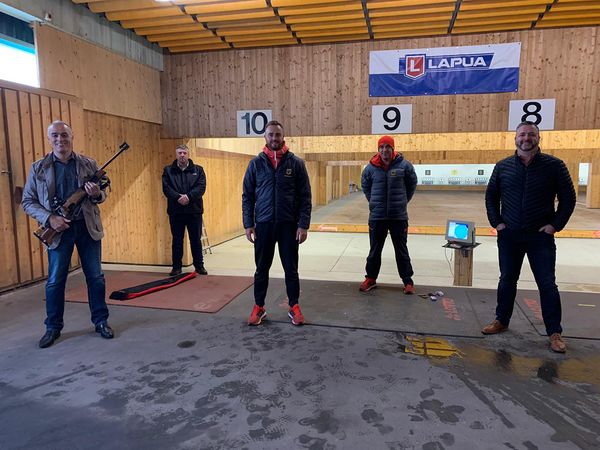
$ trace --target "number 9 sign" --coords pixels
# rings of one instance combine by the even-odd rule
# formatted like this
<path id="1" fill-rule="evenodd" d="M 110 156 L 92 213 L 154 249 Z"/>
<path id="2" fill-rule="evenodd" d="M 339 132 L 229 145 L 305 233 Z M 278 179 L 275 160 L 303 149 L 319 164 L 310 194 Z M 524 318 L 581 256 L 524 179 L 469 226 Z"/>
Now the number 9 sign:
<path id="1" fill-rule="evenodd" d="M 372 134 L 389 134 L 412 133 L 412 105 L 408 104 L 409 105 L 376 105 L 372 106 Z"/>

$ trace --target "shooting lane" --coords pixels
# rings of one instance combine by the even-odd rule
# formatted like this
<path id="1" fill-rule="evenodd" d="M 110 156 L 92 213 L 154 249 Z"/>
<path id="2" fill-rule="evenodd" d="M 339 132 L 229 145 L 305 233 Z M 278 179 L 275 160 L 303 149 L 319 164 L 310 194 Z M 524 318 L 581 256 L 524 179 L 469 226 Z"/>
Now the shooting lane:
<path id="1" fill-rule="evenodd" d="M 497 266 L 495 243 L 478 198 L 484 188 L 419 186 L 411 211 L 409 246 L 413 260 L 431 273 L 448 271 L 442 247 L 446 218 L 477 221 L 478 235 L 487 240 L 471 254 L 473 273 L 485 273 L 486 289 L 418 282 L 425 272 L 415 273 L 419 295 L 402 296 L 392 257 L 387 254 L 379 288 L 365 295 L 358 292 L 368 246 L 366 205 L 361 192 L 349 192 L 375 151 L 378 134 L 372 133 L 373 106 L 412 104 L 411 133 L 394 134 L 397 148 L 414 164 L 491 164 L 514 152 L 514 131 L 508 130 L 510 100 L 557 99 L 553 130 L 542 131 L 542 150 L 564 159 L 576 184 L 580 163 L 590 163 L 585 203 L 577 206 L 587 227 L 568 230 L 573 237 L 600 238 L 593 226 L 600 203 L 600 21 L 597 14 L 575 28 L 528 29 L 547 5 L 531 0 L 524 22 L 446 32 L 455 8 L 480 2 L 441 1 L 431 7 L 446 17 L 443 27 L 408 31 L 404 15 L 380 8 L 404 8 L 401 1 L 322 1 L 333 17 L 362 22 L 354 27 L 323 26 L 309 31 L 306 18 L 286 23 L 273 13 L 261 18 L 265 2 L 237 2 L 250 11 L 228 11 L 232 6 L 170 2 L 105 0 L 88 2 L 59 0 L 7 2 L 36 11 L 54 6 L 53 23 L 35 25 L 41 89 L 0 81 L 0 267 L 0 340 L 7 348 L 0 372 L 0 391 L 8 406 L 0 412 L 0 448 L 43 448 L 50 438 L 66 447 L 99 445 L 152 448 L 443 448 L 501 448 L 503 444 L 517 448 L 594 448 L 600 445 L 595 396 L 600 391 L 597 316 L 600 306 L 597 292 L 562 293 L 569 338 L 574 357 L 548 355 L 532 282 L 520 293 L 510 332 L 483 340 L 479 329 L 493 315 Z M 103 263 L 121 278 L 128 265 L 144 266 L 137 282 L 145 282 L 170 265 L 171 237 L 160 180 L 163 167 L 173 161 L 175 147 L 184 142 L 207 173 L 204 220 L 214 255 L 207 255 L 208 277 L 195 277 L 187 295 L 173 295 L 186 306 L 173 309 L 155 292 L 152 307 L 110 305 L 117 338 L 108 343 L 92 341 L 85 303 L 68 303 L 67 333 L 48 352 L 62 365 L 50 371 L 34 343 L 41 328 L 43 282 L 47 275 L 46 254 L 31 232 L 37 225 L 25 216 L 18 202 L 30 163 L 49 151 L 45 127 L 56 118 L 72 123 L 76 149 L 104 163 L 124 140 L 131 147 L 107 168 L 113 189 L 101 209 L 104 226 Z M 241 136 L 236 123 L 246 111 L 266 112 L 285 126 L 287 145 L 307 162 L 315 208 L 309 241 L 301 249 L 302 300 L 309 325 L 291 329 L 287 316 L 285 288 L 276 267 L 267 300 L 269 321 L 257 329 L 244 326 L 252 301 L 252 288 L 233 286 L 235 294 L 206 314 L 192 296 L 204 293 L 196 284 L 231 276 L 250 277 L 254 269 L 253 252 L 243 236 L 240 207 L 242 180 L 248 162 L 264 145 L 263 137 Z M 514 93 L 396 97 L 369 97 L 369 51 L 467 46 L 521 42 L 519 91 Z M 246 25 L 214 32 L 201 19 L 201 8 L 214 8 L 219 17 L 248 15 L 274 36 L 244 36 Z M 281 16 L 308 7 L 300 1 L 270 0 Z M 86 296 L 81 272 L 70 278 L 71 295 Z M 61 22 L 58 10 L 80 25 L 87 39 Z M 539 399 L 556 396 L 562 410 L 540 406 Z M 376 6 L 369 26 L 360 18 L 370 3 Z M 593 292 L 599 285 L 591 278 L 574 288 Z M 66 418 L 59 432 L 46 417 Z M 359 30 L 356 40 L 345 35 L 344 28 Z M 72 383 L 69 392 L 58 385 L 66 378 Z M 187 244 L 183 264 L 192 263 Z M 176 32 L 190 33 L 176 42 Z M 470 212 L 457 217 L 456 207 Z"/>

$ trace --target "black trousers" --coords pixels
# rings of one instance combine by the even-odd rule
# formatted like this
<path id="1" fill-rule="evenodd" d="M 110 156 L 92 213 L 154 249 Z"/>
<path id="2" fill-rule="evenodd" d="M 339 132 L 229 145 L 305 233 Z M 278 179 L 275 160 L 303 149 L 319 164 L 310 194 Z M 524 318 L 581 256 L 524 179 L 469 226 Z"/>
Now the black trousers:
<path id="1" fill-rule="evenodd" d="M 193 264 L 196 270 L 204 266 L 201 240 L 202 220 L 202 214 L 174 214 L 169 216 L 172 238 L 172 265 L 173 269 L 182 269 L 183 248 L 184 234 L 186 227 L 188 232 L 193 260 Z"/>
<path id="2" fill-rule="evenodd" d="M 556 247 L 554 236 L 544 232 L 513 230 L 506 228 L 498 232 L 497 244 L 499 257 L 500 277 L 497 293 L 496 319 L 508 327 L 512 314 L 517 291 L 517 285 L 525 255 L 528 259 L 539 291 L 542 314 L 547 334 L 562 333 L 561 320 L 562 316 L 561 299 L 555 280 Z"/>
<path id="3" fill-rule="evenodd" d="M 381 265 L 381 256 L 386 238 L 389 230 L 394 248 L 396 263 L 398 272 L 404 284 L 413 284 L 412 275 L 414 274 L 407 245 L 408 221 L 404 220 L 378 220 L 369 222 L 370 251 L 367 258 L 366 267 L 366 273 L 367 277 L 375 279 L 378 277 Z"/>
<path id="4" fill-rule="evenodd" d="M 269 222 L 265 223 L 257 223 L 255 227 L 256 237 L 254 245 L 256 269 L 254 277 L 254 289 L 255 303 L 260 306 L 264 306 L 269 282 L 269 271 L 273 260 L 276 242 L 278 244 L 279 254 L 285 274 L 285 282 L 289 305 L 291 307 L 298 303 L 300 291 L 298 268 L 298 255 L 299 245 L 296 239 L 297 225 L 293 223 L 280 223 Z"/>

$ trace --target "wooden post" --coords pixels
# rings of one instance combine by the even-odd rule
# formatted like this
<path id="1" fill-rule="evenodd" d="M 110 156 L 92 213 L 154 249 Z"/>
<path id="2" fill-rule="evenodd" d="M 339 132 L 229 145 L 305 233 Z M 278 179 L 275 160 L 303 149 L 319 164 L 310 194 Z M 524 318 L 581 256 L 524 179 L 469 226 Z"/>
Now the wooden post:
<path id="1" fill-rule="evenodd" d="M 579 162 L 565 162 L 566 165 L 570 175 L 571 175 L 572 180 L 575 190 L 576 198 L 578 197 L 579 185 Z"/>
<path id="2" fill-rule="evenodd" d="M 586 208 L 600 208 L 600 158 L 595 158 L 590 162 L 589 166 L 588 181 L 586 195 Z"/>
<path id="3" fill-rule="evenodd" d="M 472 286 L 473 272 L 473 248 L 454 249 L 454 286 Z"/>

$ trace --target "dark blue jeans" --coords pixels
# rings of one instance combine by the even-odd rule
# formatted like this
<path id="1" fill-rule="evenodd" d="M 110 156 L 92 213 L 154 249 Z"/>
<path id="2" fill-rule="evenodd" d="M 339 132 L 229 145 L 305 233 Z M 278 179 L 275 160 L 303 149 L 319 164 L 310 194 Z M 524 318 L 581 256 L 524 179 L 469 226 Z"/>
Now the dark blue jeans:
<path id="1" fill-rule="evenodd" d="M 65 289 L 69 266 L 75 245 L 78 251 L 88 290 L 88 300 L 91 313 L 91 320 L 95 326 L 107 321 L 109 314 L 105 299 L 105 279 L 101 267 L 101 241 L 96 241 L 92 239 L 87 230 L 84 219 L 71 223 L 70 228 L 63 233 L 59 246 L 55 249 L 48 250 L 49 275 L 46 287 L 46 305 L 47 317 L 45 321 L 47 329 L 61 330 L 65 324 L 63 320 L 65 301 Z"/>
<path id="2" fill-rule="evenodd" d="M 508 326 L 512 314 L 517 291 L 517 284 L 525 255 L 527 255 L 539 292 L 543 319 L 548 335 L 562 332 L 561 321 L 562 314 L 560 296 L 555 280 L 556 247 L 553 235 L 542 232 L 529 232 L 518 230 L 511 230 L 507 229 L 498 232 L 497 243 L 498 247 L 500 274 L 497 295 L 496 319 Z"/>
<path id="3" fill-rule="evenodd" d="M 408 221 L 404 220 L 378 220 L 369 222 L 370 251 L 367 258 L 366 267 L 366 275 L 370 278 L 377 279 L 381 265 L 381 257 L 385 241 L 389 231 L 395 251 L 395 258 L 398 272 L 404 284 L 413 284 L 412 275 L 414 274 L 407 245 Z"/>
<path id="4" fill-rule="evenodd" d="M 264 306 L 269 282 L 269 271 L 273 260 L 276 242 L 278 245 L 280 258 L 284 269 L 286 289 L 290 308 L 298 303 L 300 291 L 298 268 L 298 255 L 299 245 L 296 239 L 297 225 L 293 223 L 279 223 L 269 222 L 267 223 L 257 223 L 255 227 L 256 236 L 255 241 L 255 255 L 256 271 L 254 277 L 254 289 L 255 303 L 260 306 Z"/>
<path id="5" fill-rule="evenodd" d="M 202 214 L 174 214 L 169 216 L 172 238 L 172 269 L 181 269 L 184 249 L 184 237 L 185 229 L 187 228 L 190 243 L 194 266 L 196 270 L 201 269 L 204 265 L 201 239 L 202 221 Z"/>

